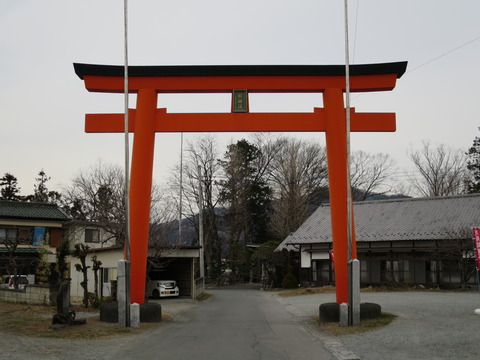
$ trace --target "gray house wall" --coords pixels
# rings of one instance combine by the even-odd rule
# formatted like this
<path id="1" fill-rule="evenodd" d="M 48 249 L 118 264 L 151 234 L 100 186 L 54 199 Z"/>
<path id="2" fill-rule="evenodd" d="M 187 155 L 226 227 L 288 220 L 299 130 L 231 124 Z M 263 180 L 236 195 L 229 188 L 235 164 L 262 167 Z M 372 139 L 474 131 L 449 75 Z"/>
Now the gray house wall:
<path id="1" fill-rule="evenodd" d="M 467 253 L 460 259 L 458 253 L 456 257 L 447 251 L 449 248 L 446 240 L 440 241 L 422 241 L 417 244 L 413 241 L 359 243 L 357 249 L 360 262 L 360 280 L 362 286 L 373 286 L 397 284 L 412 285 L 423 285 L 427 287 L 458 287 L 464 285 L 471 287 L 476 287 L 476 280 L 474 268 L 474 260 L 471 253 Z M 301 265 L 301 282 L 319 285 L 327 285 L 334 284 L 334 264 L 327 257 L 331 244 L 301 245 L 302 260 Z M 472 274 L 466 284 L 462 284 L 460 268 L 460 261 L 467 261 L 468 271 Z M 452 244 L 452 249 L 456 248 Z"/>

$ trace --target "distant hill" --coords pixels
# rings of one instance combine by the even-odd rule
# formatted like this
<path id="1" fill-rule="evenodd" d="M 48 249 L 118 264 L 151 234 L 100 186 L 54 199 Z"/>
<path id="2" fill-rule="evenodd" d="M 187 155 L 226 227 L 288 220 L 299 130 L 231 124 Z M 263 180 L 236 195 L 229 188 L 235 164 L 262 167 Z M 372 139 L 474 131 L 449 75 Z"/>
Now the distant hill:
<path id="1" fill-rule="evenodd" d="M 157 227 L 152 229 L 152 234 L 158 234 L 155 236 L 161 241 L 167 240 L 168 243 L 173 244 L 179 244 L 179 231 L 178 220 L 174 220 L 167 223 L 157 225 L 153 225 Z M 181 232 L 182 232 L 180 244 L 187 246 L 198 246 L 198 236 L 194 224 L 198 224 L 198 215 L 191 217 L 183 218 L 181 222 Z M 217 226 L 219 237 L 226 239 L 228 236 L 229 231 L 228 226 L 223 220 L 223 216 L 227 210 L 223 207 L 215 208 L 215 211 L 220 220 Z M 328 193 L 328 189 L 323 189 L 315 197 L 310 206 L 309 212 L 312 213 L 322 204 L 329 204 Z M 409 196 L 398 194 L 393 195 L 377 194 L 373 194 L 364 201 L 372 201 L 394 199 L 410 198 Z"/>

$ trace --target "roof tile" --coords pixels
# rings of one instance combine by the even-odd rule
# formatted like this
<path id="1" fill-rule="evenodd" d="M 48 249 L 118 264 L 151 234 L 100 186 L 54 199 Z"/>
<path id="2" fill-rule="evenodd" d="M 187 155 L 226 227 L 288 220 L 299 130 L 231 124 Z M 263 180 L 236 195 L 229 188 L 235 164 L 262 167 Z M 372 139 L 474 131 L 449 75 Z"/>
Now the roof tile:
<path id="1" fill-rule="evenodd" d="M 38 220 L 61 221 L 66 221 L 71 220 L 69 216 L 55 204 L 43 203 L 28 202 L 12 201 L 0 200 L 0 218 L 7 219 L 21 219 Z"/>
<path id="2" fill-rule="evenodd" d="M 356 242 L 376 241 L 421 240 L 437 240 L 451 238 L 453 233 L 480 225 L 480 194 L 430 198 L 415 198 L 361 202 L 354 203 Z M 322 205 L 292 234 L 283 241 L 279 248 L 287 245 L 332 242 L 330 214 L 330 205 Z"/>

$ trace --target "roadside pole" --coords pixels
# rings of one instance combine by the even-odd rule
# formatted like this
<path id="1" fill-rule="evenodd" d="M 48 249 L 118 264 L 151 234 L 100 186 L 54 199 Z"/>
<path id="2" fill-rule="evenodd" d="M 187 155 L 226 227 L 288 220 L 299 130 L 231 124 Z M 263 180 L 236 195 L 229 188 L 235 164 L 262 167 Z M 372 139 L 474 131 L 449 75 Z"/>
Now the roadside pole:
<path id="1" fill-rule="evenodd" d="M 479 275 L 480 265 L 480 228 L 472 228 L 473 238 L 473 245 L 475 254 L 476 264 L 476 270 L 477 284 L 479 292 L 480 292 L 480 279 Z"/>
<path id="2" fill-rule="evenodd" d="M 199 244 L 200 248 L 199 253 L 200 260 L 199 258 L 200 276 L 203 284 L 202 289 L 204 289 L 205 282 L 204 263 L 204 251 L 203 244 L 204 240 L 203 217 L 203 197 L 202 176 L 201 165 L 198 165 L 199 192 L 198 202 L 199 210 Z"/>
<path id="3" fill-rule="evenodd" d="M 477 287 L 480 293 L 480 280 L 479 276 L 480 264 L 480 228 L 472 228 L 473 238 L 473 246 L 475 255 L 476 269 Z M 480 315 L 480 308 L 478 308 L 474 310 L 475 315 Z"/>

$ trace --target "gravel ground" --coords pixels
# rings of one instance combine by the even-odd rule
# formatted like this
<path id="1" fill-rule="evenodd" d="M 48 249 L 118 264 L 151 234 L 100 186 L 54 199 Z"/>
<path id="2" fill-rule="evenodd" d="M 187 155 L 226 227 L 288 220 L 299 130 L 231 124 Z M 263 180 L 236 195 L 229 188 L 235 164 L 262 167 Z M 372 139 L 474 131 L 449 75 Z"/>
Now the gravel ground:
<path id="1" fill-rule="evenodd" d="M 366 293 L 361 295 L 361 301 L 377 303 L 382 306 L 382 311 L 392 313 L 399 317 L 383 329 L 352 335 L 347 335 L 335 338 L 343 345 L 343 349 L 353 352 L 358 358 L 371 360 L 420 359 L 480 359 L 480 316 L 474 314 L 474 310 L 480 307 L 480 295 L 476 293 L 450 292 L 391 292 L 389 293 Z M 335 294 L 323 294 L 297 297 L 279 298 L 289 311 L 299 317 L 310 318 L 318 315 L 318 308 L 320 304 L 335 301 Z M 338 353 L 338 359 L 347 358 Z M 326 342 L 330 341 L 328 336 L 323 336 Z"/>
<path id="2" fill-rule="evenodd" d="M 4 332 L 0 336 L 0 359 L 3 360 L 72 360 L 92 360 L 108 358 L 109 354 L 118 348 L 119 344 L 123 344 L 134 340 L 136 336 L 148 336 L 148 330 L 146 333 L 134 336 L 128 335 L 115 338 L 103 339 L 91 341 L 87 340 L 71 340 L 40 338 L 18 336 L 14 336 Z M 180 298 L 176 299 L 172 299 L 150 300 L 161 304 L 163 312 L 180 319 L 183 313 L 196 304 L 196 301 L 186 298 Z M 91 314 L 77 313 L 77 318 L 83 318 L 94 316 Z"/>

